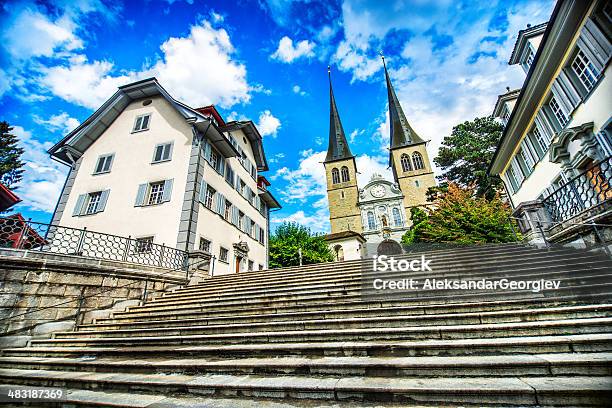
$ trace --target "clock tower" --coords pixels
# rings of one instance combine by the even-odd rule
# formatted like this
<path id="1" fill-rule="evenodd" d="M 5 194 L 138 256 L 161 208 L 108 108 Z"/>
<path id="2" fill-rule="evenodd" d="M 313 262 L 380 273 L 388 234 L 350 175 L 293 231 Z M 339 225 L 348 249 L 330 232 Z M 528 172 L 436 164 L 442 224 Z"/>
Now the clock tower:
<path id="1" fill-rule="evenodd" d="M 330 120 L 328 150 L 324 163 L 326 176 L 331 228 L 332 234 L 346 231 L 361 232 L 362 228 L 360 212 L 358 205 L 357 169 L 354 156 L 351 152 L 341 123 L 332 88 L 330 69 L 328 66 L 328 71 L 330 95 Z"/>

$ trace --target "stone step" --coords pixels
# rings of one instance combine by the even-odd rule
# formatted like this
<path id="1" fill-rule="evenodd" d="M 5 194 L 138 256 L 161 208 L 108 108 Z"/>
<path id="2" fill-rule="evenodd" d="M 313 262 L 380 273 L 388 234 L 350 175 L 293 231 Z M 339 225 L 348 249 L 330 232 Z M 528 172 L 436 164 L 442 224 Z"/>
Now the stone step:
<path id="1" fill-rule="evenodd" d="M 558 353 L 554 354 L 515 355 L 431 357 L 294 357 L 229 359 L 175 358 L 124 359 L 110 358 L 86 359 L 74 358 L 0 357 L 0 368 L 27 370 L 81 371 L 115 373 L 200 374 L 258 375 L 357 376 L 380 377 L 467 377 L 490 376 L 500 377 L 515 376 L 564 376 L 569 375 L 612 376 L 612 353 Z"/>
<path id="2" fill-rule="evenodd" d="M 209 278 L 203 283 L 186 287 L 170 292 L 164 296 L 171 297 L 177 292 L 198 292 L 211 290 L 222 291 L 229 291 L 239 288 L 261 287 L 263 283 L 274 285 L 284 285 L 295 283 L 327 281 L 345 277 L 359 276 L 363 273 L 375 274 L 382 274 L 373 272 L 372 262 L 370 261 L 361 265 L 338 267 L 329 271 L 324 270 L 314 273 L 273 274 L 251 277 L 249 272 L 232 275 L 232 280 L 228 282 L 225 277 L 230 275 Z M 427 271 L 426 275 L 433 276 L 440 273 L 451 272 L 470 272 L 509 269 L 514 270 L 522 267 L 532 269 L 538 265 L 547 265 L 552 262 L 559 266 L 570 265 L 582 266 L 592 263 L 597 263 L 610 266 L 611 260 L 600 257 L 595 257 L 589 254 L 569 254 L 562 252 L 552 254 L 548 252 L 528 254 L 518 257 L 513 255 L 491 259 L 476 258 L 469 262 L 459 259 L 453 259 L 440 264 L 434 260 L 431 264 L 433 271 Z M 410 275 L 417 273 L 411 271 Z"/>
<path id="3" fill-rule="evenodd" d="M 546 275 L 552 268 L 558 272 L 569 271 L 578 271 L 587 272 L 592 269 L 611 268 L 612 262 L 604 260 L 588 260 L 561 258 L 544 262 L 539 259 L 526 259 L 505 263 L 492 263 L 488 265 L 483 265 L 476 270 L 462 266 L 442 270 L 409 272 L 379 272 L 370 270 L 342 271 L 333 276 L 327 276 L 302 278 L 293 276 L 272 279 L 256 282 L 238 282 L 234 285 L 224 284 L 220 285 L 211 283 L 205 286 L 194 287 L 190 286 L 175 290 L 153 300 L 150 302 L 165 302 L 191 296 L 217 296 L 244 293 L 270 293 L 282 291 L 299 290 L 306 287 L 319 286 L 330 287 L 359 282 L 366 279 L 373 279 L 383 277 L 390 279 L 395 277 L 419 279 L 430 278 L 456 277 L 493 276 L 499 277 L 526 274 L 539 274 Z"/>
<path id="4" fill-rule="evenodd" d="M 146 347 L 164 345 L 189 344 L 232 344 L 289 342 L 308 342 L 317 341 L 322 342 L 350 341 L 392 340 L 443 339 L 456 339 L 525 336 L 607 333 L 612 331 L 612 318 L 608 317 L 593 318 L 537 321 L 527 322 L 493 323 L 459 325 L 390 327 L 376 327 L 324 330 L 295 330 L 248 332 L 238 332 L 213 334 L 146 336 L 89 338 L 63 338 L 31 340 L 30 344 L 34 347 L 47 346 L 123 346 L 139 344 Z"/>
<path id="5" fill-rule="evenodd" d="M 600 284 L 565 288 L 559 290 L 560 296 L 541 295 L 536 297 L 532 292 L 521 291 L 511 299 L 497 300 L 495 296 L 489 295 L 475 301 L 465 296 L 441 297 L 402 299 L 376 299 L 370 300 L 362 296 L 347 298 L 342 302 L 332 303 L 326 298 L 319 302 L 315 301 L 280 305 L 273 305 L 261 304 L 256 307 L 246 307 L 242 304 L 199 306 L 193 307 L 161 310 L 154 312 L 143 311 L 137 312 L 131 311 L 115 312 L 107 319 L 100 319 L 101 324 L 107 321 L 113 322 L 157 320 L 170 320 L 174 319 L 223 316 L 223 317 L 252 316 L 260 314 L 273 314 L 315 312 L 328 312 L 374 308 L 379 310 L 391 307 L 456 307 L 458 311 L 462 311 L 464 306 L 469 309 L 470 305 L 481 304 L 491 310 L 499 310 L 498 305 L 510 304 L 520 302 L 541 302 L 545 305 L 549 300 L 553 306 L 556 301 L 574 300 L 582 304 L 612 302 L 612 284 Z M 591 293 L 582 294 L 586 290 Z"/>
<path id="6" fill-rule="evenodd" d="M 0 369 L 0 378 L 4 384 L 13 384 L 59 386 L 71 388 L 120 391 L 125 392 L 140 391 L 165 395 L 170 393 L 211 394 L 218 396 L 295 399 L 358 401 L 370 400 L 409 403 L 484 404 L 527 405 L 591 405 L 604 406 L 612 399 L 611 377 L 600 376 L 518 377 L 430 378 L 395 378 L 361 377 L 317 378 L 298 376 L 257 376 L 203 375 L 199 376 L 146 374 L 109 374 L 90 372 L 61 372 L 45 370 L 12 370 Z"/>
<path id="7" fill-rule="evenodd" d="M 594 333 L 588 334 L 541 336 L 525 336 L 459 339 L 428 340 L 327 342 L 289 343 L 231 344 L 208 346 L 204 345 L 192 346 L 167 346 L 143 347 L 139 345 L 129 345 L 122 347 L 106 346 L 78 347 L 30 347 L 7 349 L 2 350 L 2 356 L 63 357 L 95 358 L 108 357 L 131 358 L 173 357 L 214 358 L 258 357 L 274 358 L 288 356 L 318 357 L 333 356 L 411 357 L 416 356 L 468 356 L 487 355 L 569 353 L 612 352 L 612 333 Z"/>
<path id="8" fill-rule="evenodd" d="M 56 332 L 51 336 L 56 339 L 83 338 L 122 337 L 173 336 L 207 334 L 238 333 L 255 333 L 261 331 L 331 330 L 338 329 L 361 328 L 425 326 L 487 324 L 530 321 L 542 321 L 566 319 L 574 319 L 612 316 L 612 304 L 571 306 L 551 308 L 520 309 L 508 311 L 502 311 L 421 315 L 401 315 L 347 318 L 301 320 L 269 321 L 258 323 L 233 323 L 211 324 L 204 320 L 205 325 L 173 327 L 133 328 L 117 330 L 98 328 L 94 330 L 82 331 Z"/>
<path id="9" fill-rule="evenodd" d="M 539 249 L 533 247 L 501 248 L 492 246 L 487 249 L 468 249 L 459 254 L 445 252 L 427 253 L 406 254 L 394 257 L 398 259 L 413 259 L 418 258 L 423 254 L 429 259 L 436 259 L 442 262 L 449 260 L 456 261 L 461 260 L 465 262 L 476 262 L 481 261 L 485 262 L 493 256 L 521 258 L 527 255 L 536 256 L 568 256 L 589 257 L 594 260 L 607 259 L 603 255 L 596 253 L 588 253 L 584 251 L 575 251 L 563 248 Z M 322 263 L 297 267 L 285 268 L 257 271 L 245 271 L 235 274 L 220 275 L 206 278 L 206 282 L 193 286 L 207 285 L 210 281 L 225 284 L 232 284 L 238 281 L 251 280 L 256 281 L 261 279 L 297 276 L 323 276 L 329 272 L 359 269 L 371 269 L 372 260 L 362 260 Z"/>
<path id="10" fill-rule="evenodd" d="M 361 299 L 371 300 L 392 299 L 431 299 L 453 297 L 466 301 L 472 298 L 481 298 L 489 296 L 493 299 L 500 300 L 516 299 L 516 295 L 531 294 L 531 298 L 547 296 L 564 295 L 569 292 L 587 293 L 587 288 L 599 286 L 604 287 L 612 284 L 610 275 L 602 272 L 602 274 L 592 276 L 561 278 L 560 288 L 556 289 L 543 290 L 539 292 L 533 292 L 529 290 L 509 290 L 501 291 L 479 290 L 469 291 L 446 289 L 425 289 L 410 291 L 380 291 L 376 292 L 362 291 L 360 287 L 324 289 L 266 296 L 239 296 L 220 299 L 200 299 L 196 298 L 165 304 L 147 304 L 143 306 L 134 306 L 126 308 L 125 312 L 114 312 L 113 317 L 122 313 L 155 313 L 166 310 L 171 310 L 178 313 L 196 308 L 217 308 L 217 309 L 234 307 L 240 309 L 262 307 L 279 307 L 300 304 L 324 304 L 345 302 Z"/>
<path id="11" fill-rule="evenodd" d="M 197 313 L 190 315 L 172 315 L 172 319 L 160 319 L 156 316 L 147 316 L 143 318 L 128 318 L 116 319 L 111 318 L 99 319 L 93 324 L 84 324 L 78 325 L 78 330 L 92 330 L 100 328 L 110 329 L 160 327 L 174 327 L 207 324 L 218 324 L 242 322 L 251 323 L 271 321 L 317 320 L 342 318 L 395 316 L 399 314 L 410 315 L 440 314 L 451 313 L 470 313 L 520 309 L 525 308 L 539 308 L 569 305 L 577 305 L 586 301 L 580 296 L 567 296 L 542 299 L 518 300 L 494 302 L 477 302 L 459 303 L 448 305 L 440 305 L 385 307 L 376 302 L 362 302 L 362 307 L 349 308 L 338 310 L 323 310 L 288 312 L 280 312 L 264 310 L 250 311 L 250 313 L 237 315 L 230 312 L 226 316 L 221 313 Z M 612 294 L 607 294 L 601 300 L 612 299 Z"/>
<path id="12" fill-rule="evenodd" d="M 76 406 L 99 407 L 144 408 L 251 408 L 313 408 L 313 404 L 307 401 L 293 400 L 280 402 L 275 400 L 257 398 L 257 399 L 203 397 L 186 395 L 180 396 L 168 396 L 156 394 L 137 392 L 126 393 L 107 391 L 98 391 L 79 389 L 67 389 L 61 403 L 64 406 L 72 407 Z M 354 402 L 324 401 L 317 401 L 316 407 L 321 408 L 325 407 L 334 408 L 355 408 Z M 361 401 L 358 405 L 362 408 L 382 408 L 381 403 L 370 403 Z M 7 395 L 8 391 L 16 386 L 0 384 L 0 394 Z M 405 407 L 405 404 L 385 402 L 384 408 Z M 47 387 L 40 387 L 20 386 L 20 389 L 31 390 L 50 389 Z M 413 408 L 431 408 L 433 405 L 414 405 Z M 54 403 L 45 403 L 45 406 L 52 406 Z"/>
<path id="13" fill-rule="evenodd" d="M 186 289 L 174 292 L 172 296 L 163 296 L 149 301 L 146 305 L 153 306 L 168 304 L 182 304 L 195 300 L 213 300 L 217 301 L 242 297 L 271 297 L 277 295 L 285 296 L 318 291 L 335 291 L 352 289 L 359 290 L 369 283 L 378 278 L 389 280 L 394 279 L 412 279 L 422 282 L 426 279 L 460 279 L 464 280 L 493 279 L 498 280 L 504 278 L 511 280 L 519 280 L 558 279 L 577 278 L 603 272 L 603 276 L 607 276 L 611 266 L 607 263 L 592 263 L 582 266 L 573 266 L 563 262 L 557 265 L 549 264 L 524 270 L 510 269 L 505 270 L 499 269 L 467 273 L 463 271 L 455 271 L 442 274 L 422 273 L 409 274 L 400 272 L 391 274 L 360 274 L 342 277 L 331 281 L 305 282 L 283 286 L 282 282 L 274 286 L 267 285 L 256 288 L 238 288 L 231 290 L 219 290 L 193 291 Z M 612 277 L 608 277 L 608 281 L 612 282 Z"/>

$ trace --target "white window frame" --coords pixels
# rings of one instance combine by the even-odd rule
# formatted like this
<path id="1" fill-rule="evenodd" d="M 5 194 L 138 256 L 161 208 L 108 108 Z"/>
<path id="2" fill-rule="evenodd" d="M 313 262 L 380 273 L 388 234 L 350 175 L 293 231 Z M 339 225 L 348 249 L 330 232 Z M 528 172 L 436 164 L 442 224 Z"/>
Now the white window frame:
<path id="1" fill-rule="evenodd" d="M 204 203 L 203 203 L 206 208 L 211 209 L 213 208 L 214 201 L 214 197 L 216 193 L 216 190 L 209 185 L 207 185 L 206 193 L 205 194 Z"/>
<path id="2" fill-rule="evenodd" d="M 229 251 L 228 249 L 224 247 L 220 247 L 219 252 L 219 261 L 226 263 L 229 263 Z"/>
<path id="3" fill-rule="evenodd" d="M 557 101 L 555 96 L 552 96 L 548 104 L 550 108 L 558 123 L 560 124 L 561 128 L 565 127 L 569 121 L 568 117 L 561 106 L 561 104 Z"/>
<path id="4" fill-rule="evenodd" d="M 114 159 L 114 153 L 112 154 L 107 154 L 99 156 L 95 166 L 93 174 L 96 175 L 110 173 Z"/>
<path id="5" fill-rule="evenodd" d="M 154 242 L 154 236 L 143 236 L 145 237 L 140 237 L 135 239 L 134 242 L 134 252 L 140 254 L 151 253 L 153 248 L 152 246 Z"/>
<path id="6" fill-rule="evenodd" d="M 598 79 L 600 73 L 597 70 L 593 64 L 582 50 L 579 47 L 577 53 L 571 63 L 571 68 L 573 72 L 586 90 L 588 92 L 593 89 Z"/>
<path id="7" fill-rule="evenodd" d="M 98 208 L 100 204 L 102 197 L 102 191 L 98 191 L 96 192 L 88 193 L 87 198 L 87 202 L 85 206 L 84 216 L 85 215 L 90 215 L 94 214 L 98 212 Z"/>
<path id="8" fill-rule="evenodd" d="M 206 238 L 207 237 L 200 236 L 200 239 L 198 245 L 198 249 L 206 252 L 211 253 L 212 241 Z M 203 245 L 203 243 L 208 243 L 205 245 Z M 204 248 L 202 247 L 206 247 L 206 249 Z"/>
<path id="9" fill-rule="evenodd" d="M 135 117 L 132 133 L 135 133 L 149 130 L 150 129 L 151 119 L 152 114 L 151 113 L 147 113 L 145 114 L 139 115 Z M 146 123 L 146 127 L 142 125 L 145 121 L 144 118 L 147 118 Z"/>
<path id="10" fill-rule="evenodd" d="M 154 205 L 161 204 L 165 201 L 163 201 L 165 183 L 163 180 L 159 182 L 154 182 L 149 184 L 149 187 L 146 201 L 147 205 Z"/>
<path id="11" fill-rule="evenodd" d="M 153 155 L 152 164 L 160 163 L 170 161 L 172 160 L 173 142 L 169 142 L 165 143 L 161 143 L 156 145 L 154 149 Z M 161 148 L 160 159 L 156 159 L 158 152 Z"/>

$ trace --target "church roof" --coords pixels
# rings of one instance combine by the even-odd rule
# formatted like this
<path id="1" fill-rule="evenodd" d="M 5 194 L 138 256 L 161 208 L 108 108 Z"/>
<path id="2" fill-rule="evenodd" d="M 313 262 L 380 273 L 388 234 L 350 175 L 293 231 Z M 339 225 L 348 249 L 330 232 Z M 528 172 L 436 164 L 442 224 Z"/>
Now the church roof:
<path id="1" fill-rule="evenodd" d="M 331 80 L 330 68 L 328 67 L 329 84 L 330 92 L 330 117 L 329 140 L 328 148 L 325 162 L 340 160 L 354 157 L 350 150 L 338 112 L 333 91 Z"/>
<path id="2" fill-rule="evenodd" d="M 388 94 L 389 115 L 390 123 L 390 147 L 391 149 L 423 143 L 425 142 L 412 128 L 408 122 L 398 99 L 392 84 L 385 64 L 384 57 L 382 57 L 383 62 Z"/>

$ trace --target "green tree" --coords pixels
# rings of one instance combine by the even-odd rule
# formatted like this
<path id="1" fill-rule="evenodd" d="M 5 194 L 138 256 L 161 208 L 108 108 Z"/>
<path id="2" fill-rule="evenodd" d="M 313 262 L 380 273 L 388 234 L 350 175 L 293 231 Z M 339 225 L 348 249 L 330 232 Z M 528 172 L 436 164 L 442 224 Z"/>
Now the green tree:
<path id="1" fill-rule="evenodd" d="M 503 125 L 495 121 L 492 117 L 488 116 L 464 122 L 454 127 L 450 136 L 445 137 L 434 161 L 444 172 L 438 179 L 457 183 L 462 186 L 475 186 L 477 195 L 493 198 L 501 185 L 501 179 L 496 176 L 489 176 L 487 171 L 503 131 Z"/>
<path id="2" fill-rule="evenodd" d="M 16 136 L 10 132 L 14 129 L 5 120 L 0 123 L 0 181 L 10 189 L 22 179 L 23 169 L 24 164 L 20 159 L 20 158 L 24 151 L 22 148 L 18 147 L 18 141 Z"/>
<path id="3" fill-rule="evenodd" d="M 500 243 L 513 242 L 517 240 L 512 227 L 509 223 L 510 207 L 496 195 L 491 199 L 485 197 L 477 196 L 473 188 L 462 188 L 454 183 L 450 183 L 446 193 L 436 198 L 431 209 L 426 210 L 418 209 L 411 209 L 412 228 L 402 238 L 402 243 L 409 245 L 417 242 L 466 244 L 479 243 Z"/>
<path id="4" fill-rule="evenodd" d="M 270 261 L 269 263 L 271 268 L 292 266 L 299 266 L 299 250 L 301 247 L 303 264 L 311 264 L 332 261 L 334 260 L 334 256 L 323 235 L 313 234 L 310 229 L 295 222 L 283 222 L 270 237 Z"/>

